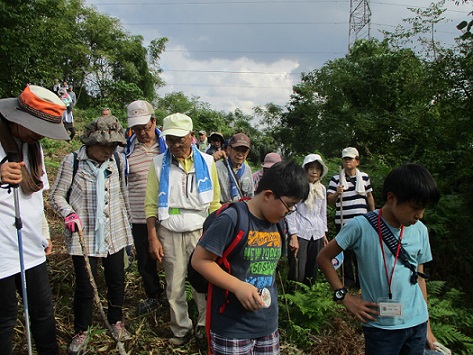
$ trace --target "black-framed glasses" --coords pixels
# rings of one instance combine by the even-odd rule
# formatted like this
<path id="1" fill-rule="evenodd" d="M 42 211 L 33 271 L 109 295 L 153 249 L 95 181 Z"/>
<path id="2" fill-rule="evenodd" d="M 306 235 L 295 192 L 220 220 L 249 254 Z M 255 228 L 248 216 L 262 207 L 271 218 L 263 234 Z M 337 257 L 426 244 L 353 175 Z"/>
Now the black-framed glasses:
<path id="1" fill-rule="evenodd" d="M 283 201 L 285 200 L 282 200 L 282 198 L 278 196 L 277 198 L 280 200 L 287 210 L 286 214 L 284 215 L 286 216 L 291 214 L 295 212 L 296 212 L 297 208 L 297 206 L 295 205 L 292 206 L 292 208 L 288 208 L 290 207 Z"/>

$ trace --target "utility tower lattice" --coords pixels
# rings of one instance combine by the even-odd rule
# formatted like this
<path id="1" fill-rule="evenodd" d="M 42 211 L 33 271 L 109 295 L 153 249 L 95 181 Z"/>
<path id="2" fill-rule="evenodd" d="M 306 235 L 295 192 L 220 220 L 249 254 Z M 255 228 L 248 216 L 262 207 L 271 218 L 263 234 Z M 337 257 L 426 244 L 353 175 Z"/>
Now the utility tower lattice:
<path id="1" fill-rule="evenodd" d="M 356 40 L 361 39 L 366 39 L 370 38 L 371 16 L 371 12 L 369 2 L 369 0 L 350 0 L 350 8 L 349 31 L 349 48 L 351 48 Z"/>

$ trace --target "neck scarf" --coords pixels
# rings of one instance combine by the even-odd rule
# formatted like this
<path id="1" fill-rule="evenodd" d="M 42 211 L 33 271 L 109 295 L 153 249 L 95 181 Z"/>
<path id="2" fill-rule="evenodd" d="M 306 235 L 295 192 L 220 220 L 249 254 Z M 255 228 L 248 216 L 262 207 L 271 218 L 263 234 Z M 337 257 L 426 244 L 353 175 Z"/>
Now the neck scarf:
<path id="1" fill-rule="evenodd" d="M 194 166 L 196 174 L 197 188 L 197 193 L 202 204 L 209 204 L 213 199 L 213 188 L 207 164 L 201 153 L 195 145 L 192 145 L 192 151 L 194 162 Z M 169 184 L 171 159 L 172 159 L 170 150 L 168 148 L 164 154 L 161 168 L 159 192 L 158 197 L 158 217 L 160 221 L 169 218 Z"/>
<path id="2" fill-rule="evenodd" d="M 366 196 L 366 192 L 364 182 L 363 184 L 363 179 L 359 170 L 357 168 L 356 170 L 356 179 L 355 190 L 358 194 L 362 196 Z M 346 180 L 346 176 L 345 169 L 343 169 L 339 178 L 340 184 L 344 187 L 344 191 L 348 189 L 348 184 Z"/>
<path id="3" fill-rule="evenodd" d="M 87 159 L 87 163 L 91 169 L 96 179 L 96 196 L 97 204 L 96 208 L 95 229 L 95 246 L 94 244 L 95 253 L 102 253 L 106 251 L 105 244 L 104 221 L 105 193 L 105 170 L 107 169 L 109 160 L 105 161 L 97 168 L 94 163 Z"/>
<path id="4" fill-rule="evenodd" d="M 315 199 L 325 199 L 325 195 L 323 192 L 322 185 L 319 180 L 311 184 L 309 184 L 310 188 L 308 197 L 304 202 L 308 207 L 312 211 L 314 207 Z"/>
<path id="5" fill-rule="evenodd" d="M 32 144 L 28 144 L 28 154 L 29 168 L 31 172 L 24 166 L 21 167 L 23 177 L 20 186 L 25 194 L 31 194 L 43 189 L 43 182 L 41 178 L 43 174 L 43 167 L 40 143 L 36 142 Z M 18 155 L 19 162 L 24 161 L 22 145 L 20 146 L 15 142 L 9 126 L 3 119 L 0 119 L 0 142 L 6 154 L 12 152 L 16 152 Z"/>
<path id="6" fill-rule="evenodd" d="M 240 169 L 235 173 L 234 174 L 233 167 L 233 166 L 230 158 L 226 158 L 228 159 L 228 164 L 230 187 L 230 194 L 232 198 L 236 197 L 240 194 L 239 193 L 237 186 L 245 171 L 245 163 L 243 163 Z M 239 197 L 243 198 L 243 195 Z M 235 179 L 235 175 L 236 177 L 236 182 Z"/>

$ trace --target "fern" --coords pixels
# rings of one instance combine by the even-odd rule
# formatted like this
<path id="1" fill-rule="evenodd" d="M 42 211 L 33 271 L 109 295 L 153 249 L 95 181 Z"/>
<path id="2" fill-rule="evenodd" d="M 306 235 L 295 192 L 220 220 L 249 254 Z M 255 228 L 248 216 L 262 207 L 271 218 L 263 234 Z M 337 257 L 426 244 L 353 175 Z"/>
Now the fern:
<path id="1" fill-rule="evenodd" d="M 331 290 L 327 283 L 320 282 L 310 286 L 300 283 L 295 283 L 296 289 L 293 294 L 280 295 L 280 299 L 287 301 L 289 314 L 291 319 L 289 320 L 293 328 L 299 333 L 301 329 L 308 329 L 320 335 L 323 328 L 327 326 L 336 314 L 340 306 L 331 300 Z M 294 324 L 301 328 L 296 328 Z"/>
<path id="2" fill-rule="evenodd" d="M 464 293 L 454 288 L 446 291 L 446 282 L 442 281 L 431 281 L 427 283 L 427 288 L 429 296 L 429 314 L 432 331 L 437 339 L 446 346 L 452 349 L 453 353 L 468 354 L 473 350 L 473 340 L 472 336 L 473 318 L 471 309 L 465 308 L 465 304 L 463 300 Z"/>

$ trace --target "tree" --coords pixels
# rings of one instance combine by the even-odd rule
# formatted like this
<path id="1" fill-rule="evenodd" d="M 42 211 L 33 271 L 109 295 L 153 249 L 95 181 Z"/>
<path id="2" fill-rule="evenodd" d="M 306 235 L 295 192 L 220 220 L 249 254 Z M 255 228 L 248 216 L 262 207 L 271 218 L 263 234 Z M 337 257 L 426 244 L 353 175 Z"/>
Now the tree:
<path id="1" fill-rule="evenodd" d="M 435 38 L 436 28 L 437 24 L 444 21 L 446 17 L 441 17 L 446 10 L 447 9 L 443 8 L 446 0 L 442 0 L 437 3 L 432 3 L 425 9 L 412 7 L 408 9 L 416 15 L 410 18 L 404 19 L 403 22 L 410 24 L 411 28 L 409 29 L 401 25 L 397 26 L 394 32 L 387 31 L 383 31 L 385 37 L 391 45 L 397 48 L 408 47 L 413 47 L 414 51 L 416 48 L 415 42 L 420 43 L 420 47 L 417 52 L 419 55 L 423 55 L 429 58 L 437 58 L 442 47 Z"/>
<path id="2" fill-rule="evenodd" d="M 51 88 L 55 79 L 64 80 L 74 84 L 78 91 L 79 105 L 105 105 L 122 109 L 129 102 L 138 98 L 145 98 L 151 100 L 155 97 L 155 89 L 164 84 L 159 77 L 160 72 L 159 63 L 160 55 L 165 48 L 166 38 L 153 40 L 148 50 L 143 45 L 143 38 L 139 36 L 132 36 L 124 30 L 119 20 L 99 13 L 93 8 L 84 6 L 83 0 L 43 0 L 39 1 L 21 0 L 15 1 L 5 0 L 0 2 L 1 39 L 0 48 L 5 55 L 1 56 L 0 96 L 16 96 L 29 82 Z"/>
<path id="3" fill-rule="evenodd" d="M 417 144 L 408 143 L 427 139 L 425 131 L 430 132 L 424 121 L 428 121 L 429 112 L 426 108 L 432 99 L 432 95 L 427 84 L 426 68 L 422 61 L 409 49 L 391 49 L 386 41 L 369 40 L 356 42 L 346 57 L 330 61 L 322 68 L 302 75 L 302 82 L 294 87 L 287 113 L 282 116 L 280 138 L 293 153 L 304 154 L 318 150 L 326 156 L 338 156 L 341 147 L 350 146 L 358 146 L 364 156 L 376 154 L 392 161 L 393 155 L 389 152 L 402 152 L 402 159 L 413 159 L 419 154 Z"/>

